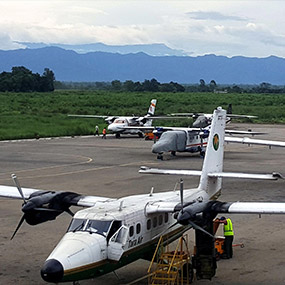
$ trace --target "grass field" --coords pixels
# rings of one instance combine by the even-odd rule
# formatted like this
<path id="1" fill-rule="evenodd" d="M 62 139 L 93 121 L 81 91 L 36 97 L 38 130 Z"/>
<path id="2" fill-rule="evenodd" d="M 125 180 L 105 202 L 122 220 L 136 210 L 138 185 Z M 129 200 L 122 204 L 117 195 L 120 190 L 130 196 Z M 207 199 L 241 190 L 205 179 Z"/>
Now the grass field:
<path id="1" fill-rule="evenodd" d="M 56 91 L 51 93 L 0 93 L 0 115 L 1 121 L 0 136 L 0 140 L 8 139 L 76 135 L 93 134 L 95 125 L 98 124 L 101 130 L 106 124 L 103 119 L 93 119 L 71 118 L 66 115 L 69 114 L 126 115 L 145 115 L 149 106 L 151 98 L 156 98 L 158 101 L 155 115 L 182 112 L 203 112 L 212 113 L 214 108 L 221 106 L 227 109 L 228 103 L 232 104 L 234 114 L 246 114 L 259 116 L 252 121 L 255 123 L 285 123 L 285 94 L 225 94 L 203 93 L 120 93 L 101 91 Z M 184 119 L 180 121 L 156 121 L 155 125 L 173 125 L 186 126 L 191 124 L 191 120 Z"/>

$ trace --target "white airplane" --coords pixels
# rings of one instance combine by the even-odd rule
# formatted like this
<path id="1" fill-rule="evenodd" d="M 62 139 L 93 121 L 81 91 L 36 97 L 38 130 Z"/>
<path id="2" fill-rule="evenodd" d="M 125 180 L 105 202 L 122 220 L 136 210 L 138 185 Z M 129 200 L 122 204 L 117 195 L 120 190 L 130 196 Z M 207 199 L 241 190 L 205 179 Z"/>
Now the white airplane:
<path id="1" fill-rule="evenodd" d="M 94 118 L 103 118 L 109 124 L 108 127 L 108 131 L 109 131 L 115 134 L 116 138 L 119 138 L 121 134 L 135 134 L 140 135 L 138 136 L 143 138 L 144 134 L 141 130 L 136 128 L 136 127 L 143 126 L 151 126 L 153 117 L 152 117 L 154 114 L 157 101 L 156 99 L 152 99 L 150 105 L 150 106 L 146 115 L 141 117 L 137 116 L 111 116 L 89 115 L 67 115 L 70 117 Z M 131 128 L 126 128 L 128 127 L 133 127 Z"/>
<path id="2" fill-rule="evenodd" d="M 46 260 L 41 270 L 41 276 L 45 281 L 55 283 L 93 278 L 115 270 L 140 258 L 148 259 L 152 256 L 159 238 L 162 234 L 166 240 L 172 241 L 180 237 L 182 233 L 192 227 L 196 230 L 196 243 L 198 239 L 201 248 L 197 243 L 197 264 L 203 265 L 205 261 L 205 254 L 208 255 L 207 264 L 207 271 L 210 263 L 213 269 L 211 277 L 215 274 L 214 240 L 211 234 L 211 227 L 214 217 L 219 213 L 285 214 L 285 203 L 245 202 L 220 202 L 216 200 L 221 191 L 222 177 L 228 177 L 273 180 L 283 177 L 279 173 L 265 174 L 223 173 L 224 137 L 224 132 L 226 120 L 226 111 L 220 108 L 215 109 L 202 171 L 178 170 L 162 170 L 143 167 L 139 172 L 146 173 L 189 175 L 197 175 L 201 177 L 198 188 L 178 191 L 170 191 L 129 196 L 116 199 L 94 196 L 84 196 L 76 193 L 66 192 L 45 191 L 26 188 L 21 188 L 15 176 L 12 177 L 17 187 L 5 186 L 0 186 L 0 196 L 11 198 L 21 199 L 25 202 L 22 207 L 23 215 L 12 237 L 16 234 L 23 221 L 33 225 L 52 220 L 65 211 L 71 214 L 69 206 L 80 206 L 86 208 L 77 212 L 73 217 L 67 232 Z M 197 266 L 196 275 L 198 274 L 203 266 Z"/>
<path id="3" fill-rule="evenodd" d="M 213 117 L 213 114 L 201 113 L 171 113 L 173 114 L 169 114 L 169 116 L 179 117 L 179 115 L 182 119 L 182 117 L 193 118 L 194 120 L 193 124 L 192 125 L 193 128 L 205 128 L 210 125 Z M 257 118 L 256 116 L 248 115 L 238 115 L 232 114 L 232 106 L 233 105 L 229 104 L 227 112 L 227 123 L 231 121 L 231 119 L 252 119 Z"/>

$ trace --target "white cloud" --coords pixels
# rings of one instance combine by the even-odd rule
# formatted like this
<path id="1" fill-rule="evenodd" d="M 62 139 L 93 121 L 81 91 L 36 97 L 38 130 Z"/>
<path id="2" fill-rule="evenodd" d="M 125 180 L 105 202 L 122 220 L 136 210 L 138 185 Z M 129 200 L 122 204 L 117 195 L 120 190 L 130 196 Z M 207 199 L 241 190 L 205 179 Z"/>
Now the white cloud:
<path id="1" fill-rule="evenodd" d="M 12 41 L 23 41 L 53 43 L 87 43 L 102 42 L 108 44 L 164 43 L 172 48 L 183 49 L 190 54 L 198 55 L 208 53 L 213 53 L 231 56 L 237 55 L 254 56 L 267 56 L 272 54 L 285 57 L 284 39 L 285 35 L 285 18 L 283 14 L 285 7 L 285 1 L 233 1 L 143 1 L 139 0 L 113 1 L 71 1 L 67 0 L 51 1 L 46 0 L 28 1 L 0 1 L 0 42 L 0 49 L 18 48 L 20 46 Z"/>

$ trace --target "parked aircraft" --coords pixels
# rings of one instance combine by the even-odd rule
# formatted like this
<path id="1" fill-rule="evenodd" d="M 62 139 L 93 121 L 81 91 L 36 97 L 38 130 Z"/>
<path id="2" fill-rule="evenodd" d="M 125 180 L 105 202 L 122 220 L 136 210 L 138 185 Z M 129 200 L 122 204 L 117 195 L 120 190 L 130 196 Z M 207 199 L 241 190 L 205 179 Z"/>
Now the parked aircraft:
<path id="1" fill-rule="evenodd" d="M 156 99 L 152 99 L 150 105 L 150 106 L 146 115 L 141 117 L 137 116 L 116 116 L 110 115 L 112 116 L 90 115 L 67 115 L 70 117 L 93 118 L 100 118 L 105 119 L 105 121 L 109 124 L 108 127 L 108 131 L 109 131 L 115 134 L 116 138 L 119 138 L 121 134 L 135 134 L 140 135 L 138 136 L 143 138 L 144 134 L 141 130 L 136 128 L 136 127 L 143 126 L 151 126 L 152 122 L 152 117 L 154 114 L 157 101 Z M 126 128 L 128 127 L 132 126 L 131 127 L 133 128 Z"/>
<path id="2" fill-rule="evenodd" d="M 193 128 L 204 128 L 210 125 L 212 120 L 213 114 L 201 113 L 173 113 L 168 115 L 176 117 L 178 116 L 183 117 L 191 117 L 195 120 L 194 121 L 192 125 Z M 256 116 L 248 115 L 238 115 L 232 114 L 232 104 L 229 104 L 227 110 L 227 122 L 230 122 L 232 118 L 239 119 L 251 119 L 256 118 Z"/>
<path id="3" fill-rule="evenodd" d="M 55 283 L 93 278 L 112 271 L 140 258 L 148 259 L 152 256 L 160 235 L 164 235 L 164 240 L 172 241 L 178 238 L 185 231 L 191 227 L 195 228 L 197 249 L 196 258 L 199 265 L 196 269 L 198 276 L 205 264 L 213 269 L 211 277 L 215 274 L 214 242 L 211 227 L 213 219 L 218 213 L 230 213 L 285 214 L 285 203 L 232 202 L 232 203 L 215 201 L 220 194 L 222 177 L 227 177 L 275 180 L 283 177 L 277 173 L 265 174 L 223 173 L 224 133 L 226 118 L 226 111 L 219 107 L 214 113 L 204 163 L 201 171 L 179 170 L 162 170 L 143 167 L 139 172 L 150 173 L 188 175 L 196 175 L 201 176 L 198 188 L 183 190 L 182 183 L 180 193 L 173 191 L 136 195 L 113 199 L 95 196 L 86 196 L 70 192 L 45 191 L 27 188 L 22 188 L 14 175 L 12 177 L 17 187 L 5 186 L 0 186 L 0 196 L 19 199 L 23 200 L 22 210 L 24 213 L 12 237 L 16 234 L 23 222 L 34 225 L 52 220 L 65 211 L 71 214 L 69 206 L 79 206 L 87 208 L 77 212 L 73 217 L 67 232 L 46 260 L 41 270 L 41 276 L 45 281 Z"/>
<path id="4" fill-rule="evenodd" d="M 193 153 L 200 152 L 201 157 L 204 157 L 207 144 L 208 144 L 209 129 L 208 127 L 200 130 L 199 129 L 187 128 L 168 128 L 168 131 L 162 133 L 159 140 L 152 146 L 152 152 L 156 154 L 158 159 L 163 159 L 163 153 L 167 152 L 171 152 L 173 156 L 178 152 L 188 152 Z M 285 147 L 285 142 L 278 141 L 266 140 L 253 139 L 246 137 L 241 138 L 239 137 L 225 136 L 225 142 L 230 143 L 239 143 L 251 145 L 265 145 L 270 147 L 275 146 L 281 147 Z M 247 131 L 225 130 L 225 133 L 231 135 L 259 135 L 264 133 L 257 132 Z"/>

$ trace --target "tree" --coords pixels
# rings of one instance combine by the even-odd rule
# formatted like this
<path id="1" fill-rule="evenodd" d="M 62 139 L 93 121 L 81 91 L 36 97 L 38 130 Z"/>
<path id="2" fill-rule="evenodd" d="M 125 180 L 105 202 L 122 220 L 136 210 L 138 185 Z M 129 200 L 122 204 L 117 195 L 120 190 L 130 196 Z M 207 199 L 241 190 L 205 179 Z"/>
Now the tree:
<path id="1" fill-rule="evenodd" d="M 216 89 L 217 85 L 215 81 L 216 80 L 211 80 L 210 83 L 210 89 L 212 92 Z"/>
<path id="2" fill-rule="evenodd" d="M 116 91 L 121 91 L 122 87 L 122 85 L 120 81 L 118 80 L 113 80 L 111 83 L 112 89 Z"/>
<path id="3" fill-rule="evenodd" d="M 47 68 L 44 71 L 43 75 L 41 77 L 38 73 L 34 74 L 28 69 L 22 66 L 12 67 L 12 72 L 2 72 L 0 75 L 0 91 L 28 92 L 34 91 L 45 92 L 54 91 L 54 84 L 55 78 L 53 72 Z"/>
<path id="4" fill-rule="evenodd" d="M 133 81 L 132 80 L 128 80 L 124 82 L 123 85 L 124 90 L 128 91 L 129 92 L 133 92 L 135 88 L 135 85 Z"/>

